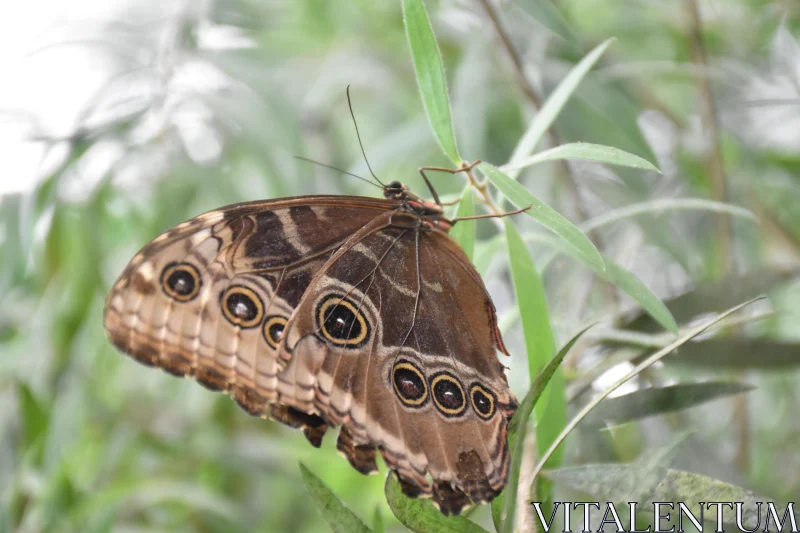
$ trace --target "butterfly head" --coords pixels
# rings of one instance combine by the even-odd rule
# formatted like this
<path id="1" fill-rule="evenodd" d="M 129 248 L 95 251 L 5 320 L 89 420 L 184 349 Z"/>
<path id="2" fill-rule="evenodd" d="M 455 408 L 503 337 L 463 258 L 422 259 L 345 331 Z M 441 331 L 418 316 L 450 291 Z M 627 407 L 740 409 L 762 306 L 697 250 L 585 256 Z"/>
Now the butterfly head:
<path id="1" fill-rule="evenodd" d="M 408 194 L 408 189 L 406 185 L 397 180 L 393 180 L 383 185 L 383 193 L 386 199 L 402 200 L 406 198 Z"/>

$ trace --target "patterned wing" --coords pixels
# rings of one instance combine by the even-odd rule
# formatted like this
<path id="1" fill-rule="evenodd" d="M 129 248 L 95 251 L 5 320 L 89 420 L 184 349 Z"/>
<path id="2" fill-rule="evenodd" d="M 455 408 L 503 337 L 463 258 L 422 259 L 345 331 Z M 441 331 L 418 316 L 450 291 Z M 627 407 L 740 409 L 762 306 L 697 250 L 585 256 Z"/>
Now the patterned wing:
<path id="1" fill-rule="evenodd" d="M 241 407 L 254 416 L 268 416 L 304 429 L 311 442 L 318 445 L 326 426 L 318 417 L 283 406 L 267 406 L 277 398 L 277 376 L 287 363 L 275 354 L 284 327 L 313 277 L 334 252 L 353 234 L 396 205 L 388 201 L 368 198 L 313 196 L 274 201 L 239 204 L 206 213 L 173 228 L 150 242 L 132 259 L 107 296 L 104 319 L 107 336 L 117 348 L 145 364 L 155 366 L 179 376 L 191 376 L 210 389 L 228 392 Z"/>
<path id="2" fill-rule="evenodd" d="M 289 323 L 278 351 L 289 363 L 279 376 L 278 401 L 302 412 L 319 412 L 330 425 L 342 425 L 337 446 L 355 467 L 365 473 L 376 471 L 375 456 L 379 450 L 388 466 L 397 474 L 406 493 L 412 496 L 430 496 L 444 514 L 458 513 L 467 505 L 491 500 L 504 488 L 508 470 L 507 425 L 517 406 L 494 350 L 505 351 L 496 324 L 495 310 L 479 276 L 456 243 L 441 231 L 422 229 L 414 215 L 396 213 L 375 219 L 369 229 L 340 248 L 315 277 Z"/>

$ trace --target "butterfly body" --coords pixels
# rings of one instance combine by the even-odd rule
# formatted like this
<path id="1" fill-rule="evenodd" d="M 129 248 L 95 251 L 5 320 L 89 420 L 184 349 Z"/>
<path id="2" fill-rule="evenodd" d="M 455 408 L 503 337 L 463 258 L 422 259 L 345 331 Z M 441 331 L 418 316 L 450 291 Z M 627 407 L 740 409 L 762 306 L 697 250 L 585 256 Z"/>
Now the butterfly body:
<path id="1" fill-rule="evenodd" d="M 250 415 L 268 417 L 301 429 L 316 447 L 329 427 L 341 426 L 336 447 L 360 473 L 376 472 L 378 451 L 410 496 L 430 496 L 445 514 L 458 513 L 468 504 L 489 501 L 503 489 L 508 471 L 507 423 L 517 406 L 494 350 L 504 351 L 492 302 L 479 276 L 457 244 L 446 234 L 453 225 L 437 204 L 420 199 L 396 181 L 384 186 L 384 199 L 343 196 L 309 196 L 239 204 L 206 213 L 173 228 L 146 245 L 129 263 L 107 297 L 104 326 L 113 345 L 142 362 L 180 376 L 192 377 L 210 389 L 227 392 Z"/>

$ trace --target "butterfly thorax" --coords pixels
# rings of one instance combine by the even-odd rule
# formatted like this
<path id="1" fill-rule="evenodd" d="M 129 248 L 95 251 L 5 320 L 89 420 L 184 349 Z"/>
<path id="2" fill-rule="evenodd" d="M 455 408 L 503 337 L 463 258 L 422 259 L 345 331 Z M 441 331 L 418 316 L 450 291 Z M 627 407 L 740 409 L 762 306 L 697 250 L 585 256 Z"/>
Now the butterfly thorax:
<path id="1" fill-rule="evenodd" d="M 420 229 L 426 229 L 431 230 L 436 229 L 448 233 L 452 227 L 452 222 L 445 216 L 441 205 L 423 199 L 418 196 L 409 190 L 407 186 L 398 181 L 392 181 L 384 186 L 384 195 L 386 199 L 401 201 L 400 210 L 415 216 Z"/>

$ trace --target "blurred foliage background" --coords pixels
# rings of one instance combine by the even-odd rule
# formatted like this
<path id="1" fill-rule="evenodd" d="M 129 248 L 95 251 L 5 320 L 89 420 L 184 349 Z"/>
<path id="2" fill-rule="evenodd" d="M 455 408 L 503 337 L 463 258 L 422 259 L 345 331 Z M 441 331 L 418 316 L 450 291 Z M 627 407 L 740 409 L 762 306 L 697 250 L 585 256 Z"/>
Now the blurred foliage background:
<path id="1" fill-rule="evenodd" d="M 142 366 L 112 350 L 102 331 L 102 303 L 109 286 L 138 249 L 162 231 L 197 214 L 232 202 L 314 193 L 375 194 L 360 181 L 293 158 L 300 155 L 366 175 L 347 108 L 344 87 L 349 84 L 370 164 L 383 179 L 400 179 L 423 194 L 416 168 L 425 165 L 448 165 L 423 113 L 398 1 L 247 0 L 172 2 L 138 1 L 119 19 L 95 24 L 83 43 L 113 75 L 87 105 L 67 137 L 34 128 L 34 136 L 48 147 L 36 189 L 0 199 L 0 531 L 198 531 L 314 532 L 327 530 L 300 478 L 300 459 L 362 517 L 371 518 L 379 508 L 389 530 L 401 531 L 385 504 L 382 476 L 364 478 L 335 454 L 334 438 L 315 451 L 297 431 L 246 416 L 226 397 Z M 800 495 L 800 395 L 794 382 L 800 362 L 800 286 L 794 280 L 800 253 L 800 5 L 796 0 L 508 0 L 442 0 L 426 2 L 447 71 L 456 132 L 463 157 L 505 164 L 540 105 L 577 61 L 607 37 L 617 38 L 557 118 L 544 147 L 581 140 L 618 147 L 655 163 L 662 174 L 577 161 L 541 164 L 522 172 L 523 185 L 586 231 L 603 253 L 633 272 L 666 302 L 681 327 L 764 292 L 771 296 L 637 378 L 619 392 L 698 384 L 646 405 L 641 395 L 607 401 L 569 439 L 564 464 L 630 462 L 684 429 L 691 430 L 673 465 L 783 500 Z M 536 237 L 546 231 L 525 217 L 514 217 L 544 280 L 557 345 L 589 323 L 601 322 L 581 339 L 564 364 L 571 413 L 640 358 L 671 339 L 624 294 Z M 509 381 L 520 399 L 529 386 L 525 349 L 506 255 L 495 245 L 499 226 L 479 222 L 475 260 L 496 302 L 511 357 Z M 714 200 L 746 208 L 758 218 L 694 207 L 688 199 Z M 453 200 L 464 185 L 462 177 L 434 176 L 440 195 Z M 555 484 L 556 494 L 593 493 L 573 480 Z M 710 382 L 740 383 L 754 388 L 744 395 L 742 386 L 715 388 Z M 471 517 L 490 528 L 487 507 Z"/>

